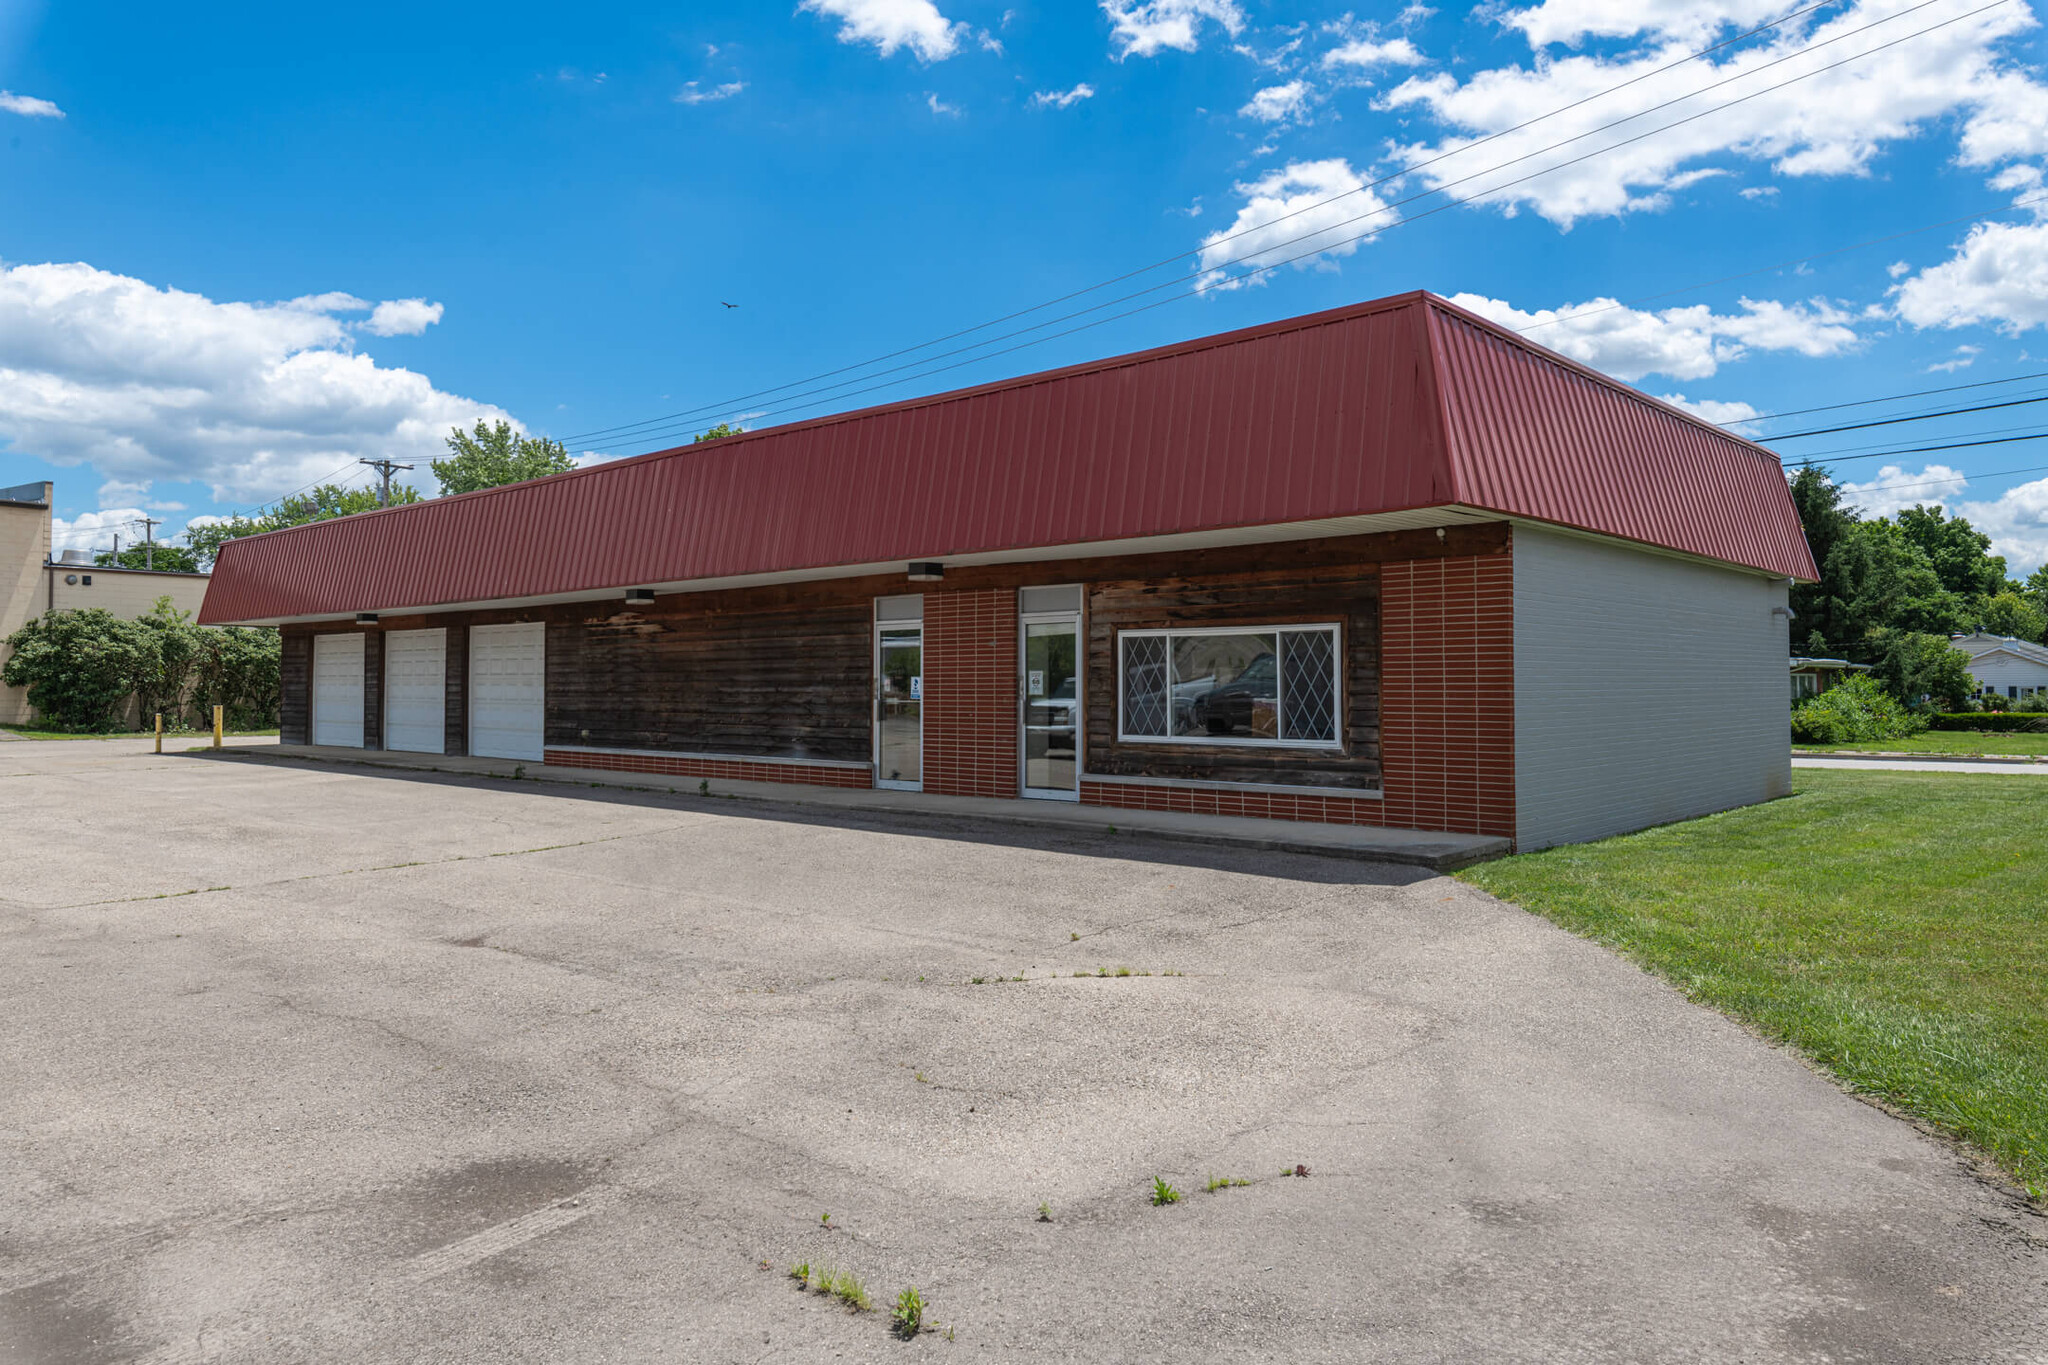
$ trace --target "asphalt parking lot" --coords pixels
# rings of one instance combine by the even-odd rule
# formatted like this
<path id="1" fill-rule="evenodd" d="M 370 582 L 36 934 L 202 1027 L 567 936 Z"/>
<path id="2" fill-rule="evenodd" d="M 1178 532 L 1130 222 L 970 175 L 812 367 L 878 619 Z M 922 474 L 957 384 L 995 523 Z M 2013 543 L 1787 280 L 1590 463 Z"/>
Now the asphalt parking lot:
<path id="1" fill-rule="evenodd" d="M 664 795 L 186 755 L 115 741 L 0 744 L 0 956 L 8 1045 L 0 1051 L 0 1362 L 1065 1360 L 1070 1361 L 2048 1361 L 2048 1225 L 1949 1151 L 1604 951 L 1449 879 L 1412 869 L 1121 837 L 832 817 Z M 801 1290 L 785 1272 L 802 1260 L 858 1275 L 877 1305 L 865 1315 Z M 884 1301 L 914 1283 L 937 1332 L 891 1338 Z M 1155 1176 L 1184 1192 L 1178 1204 L 1149 1203 Z"/>

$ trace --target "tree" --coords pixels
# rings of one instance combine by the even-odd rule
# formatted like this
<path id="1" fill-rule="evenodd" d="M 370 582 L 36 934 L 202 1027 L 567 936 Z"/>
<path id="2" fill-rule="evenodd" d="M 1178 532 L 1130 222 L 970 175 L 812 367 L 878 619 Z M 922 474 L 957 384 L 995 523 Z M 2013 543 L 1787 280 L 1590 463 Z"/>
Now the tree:
<path id="1" fill-rule="evenodd" d="M 117 557 L 112 551 L 99 551 L 94 558 L 96 566 L 135 569 L 153 568 L 158 571 L 177 572 L 199 572 L 198 554 L 193 549 L 160 542 L 151 548 L 135 545 L 122 549 Z"/>
<path id="2" fill-rule="evenodd" d="M 138 654 L 130 681 L 146 726 L 157 711 L 167 711 L 175 721 L 199 651 L 202 629 L 190 623 L 191 614 L 176 609 L 169 595 L 157 597 L 151 611 L 132 623 L 138 628 Z"/>
<path id="3" fill-rule="evenodd" d="M 185 535 L 196 557 L 204 567 L 210 570 L 227 540 L 378 509 L 378 493 L 372 489 L 354 489 L 332 484 L 321 484 L 309 492 L 284 499 L 272 510 L 253 518 L 236 515 L 226 519 L 189 527 Z M 392 488 L 391 505 L 413 504 L 423 500 L 415 489 L 401 485 Z"/>
<path id="4" fill-rule="evenodd" d="M 744 433 L 744 428 L 726 422 L 722 422 L 694 437 L 693 443 L 703 443 Z"/>
<path id="5" fill-rule="evenodd" d="M 445 494 L 460 494 L 571 471 L 577 466 L 561 443 L 548 438 L 530 437 L 514 431 L 509 423 L 501 420 L 491 427 L 479 418 L 471 434 L 455 428 L 445 442 L 452 454 L 449 459 L 432 461 L 431 468 Z"/>
<path id="6" fill-rule="evenodd" d="M 2044 564 L 2025 581 L 2022 591 L 2043 613 L 2048 613 L 2048 564 Z"/>
<path id="7" fill-rule="evenodd" d="M 1949 518 L 1942 506 L 1917 506 L 1898 513 L 1897 524 L 1906 537 L 1923 551 L 1948 591 L 1963 597 L 1996 594 L 2005 588 L 2007 564 L 2003 557 L 1988 554 L 1991 539 L 1960 517 Z"/>
<path id="8" fill-rule="evenodd" d="M 1875 662 L 1876 648 L 1872 633 L 1883 629 L 1947 636 L 1962 627 L 1968 604 L 1946 589 L 1924 551 L 1897 526 L 1881 519 L 1854 523 L 1833 548 L 1822 571 L 1818 628 L 1833 647 L 1858 662 Z"/>
<path id="9" fill-rule="evenodd" d="M 221 704 L 232 727 L 252 729 L 276 725 L 281 693 L 281 653 L 279 632 L 268 628 L 227 627 L 202 629 L 193 668 L 192 703 L 202 717 L 210 717 L 212 706 Z"/>
<path id="10" fill-rule="evenodd" d="M 1787 481 L 1816 567 L 1824 570 L 1837 545 L 1853 532 L 1861 517 L 1854 509 L 1842 506 L 1840 489 L 1826 469 L 1806 464 Z M 1822 582 L 1809 585 L 1795 585 L 1790 592 L 1790 605 L 1796 623 L 1794 640 L 1802 629 L 1808 634 L 1804 648 L 1809 655 L 1829 656 L 1838 645 L 1830 645 L 1830 639 L 1841 640 L 1839 618 L 1845 613 L 1846 604 L 1832 599 L 1824 572 Z"/>
<path id="11" fill-rule="evenodd" d="M 2048 634 L 2048 614 L 2030 598 L 2015 591 L 2007 590 L 1982 599 L 1977 614 L 1976 625 L 1978 629 L 1994 635 L 2008 636 L 2040 644 Z"/>
<path id="12" fill-rule="evenodd" d="M 1944 710 L 1959 710 L 1978 686 L 1969 669 L 1970 656 L 1952 646 L 1947 636 L 1918 632 L 1881 629 L 1872 632 L 1871 641 L 1875 655 L 1871 676 L 1884 685 L 1891 694 L 1913 706 L 1925 699 Z"/>

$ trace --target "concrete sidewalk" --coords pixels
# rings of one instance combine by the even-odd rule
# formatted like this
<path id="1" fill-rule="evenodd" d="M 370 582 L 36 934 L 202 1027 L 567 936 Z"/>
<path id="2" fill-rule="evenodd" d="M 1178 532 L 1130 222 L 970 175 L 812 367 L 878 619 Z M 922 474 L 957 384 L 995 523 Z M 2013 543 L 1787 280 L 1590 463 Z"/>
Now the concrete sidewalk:
<path id="1" fill-rule="evenodd" d="M 1792 760 L 1793 768 L 1882 770 L 1938 773 L 2048 775 L 2048 763 L 2038 763 L 1976 759 L 1951 760 L 1928 758 L 1910 758 L 1886 755 L 1852 756 L 1842 754 L 1820 755 L 1795 755 Z"/>
<path id="2" fill-rule="evenodd" d="M 851 812 L 865 812 L 920 819 L 964 820 L 1101 833 L 1136 833 L 1161 840 L 1314 854 L 1395 863 L 1446 871 L 1507 854 L 1511 842 L 1502 837 L 1100 807 L 1067 802 L 959 797 L 886 790 L 828 788 L 801 784 L 707 780 L 480 758 L 278 744 L 267 746 L 237 746 L 231 753 L 235 760 L 308 761 L 591 786 L 616 787 Z"/>

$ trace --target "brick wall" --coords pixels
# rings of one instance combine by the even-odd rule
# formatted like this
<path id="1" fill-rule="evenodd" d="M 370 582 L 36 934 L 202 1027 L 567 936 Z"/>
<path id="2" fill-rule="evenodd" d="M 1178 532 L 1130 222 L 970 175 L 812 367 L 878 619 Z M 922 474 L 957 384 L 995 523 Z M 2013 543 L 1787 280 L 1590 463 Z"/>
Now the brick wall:
<path id="1" fill-rule="evenodd" d="M 1382 824 L 1399 827 L 1512 836 L 1515 832 L 1512 555 L 1504 552 L 1476 556 L 1392 562 L 1382 566 L 1382 741 L 1384 785 Z"/>
<path id="2" fill-rule="evenodd" d="M 1018 794 L 1017 602 L 1014 588 L 927 593 L 924 599 L 923 706 L 924 726 L 923 789 L 927 792 L 961 796 L 1013 797 Z"/>
<path id="3" fill-rule="evenodd" d="M 740 759 L 701 758 L 655 753 L 603 753 L 551 748 L 545 750 L 545 764 L 552 766 L 736 781 L 776 782 L 864 789 L 872 785 L 870 770 L 864 767 L 759 762 Z"/>
<path id="4" fill-rule="evenodd" d="M 1083 778 L 1080 799 L 1085 804 L 1123 808 L 1341 824 L 1386 826 L 1382 800 L 1300 793 L 1244 791 L 1158 784 L 1115 783 Z"/>

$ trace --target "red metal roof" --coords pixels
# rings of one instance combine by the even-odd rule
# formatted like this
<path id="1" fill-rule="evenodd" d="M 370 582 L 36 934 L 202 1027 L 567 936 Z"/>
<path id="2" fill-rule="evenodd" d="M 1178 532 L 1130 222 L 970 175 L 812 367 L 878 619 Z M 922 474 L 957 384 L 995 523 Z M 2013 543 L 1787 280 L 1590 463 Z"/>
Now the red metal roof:
<path id="1" fill-rule="evenodd" d="M 1091 363 L 604 464 L 547 479 L 296 527 L 224 546 L 200 618 L 215 623 L 421 607 L 1109 541 L 1459 505 L 1604 533 L 1800 579 L 1816 575 L 1777 460 L 1769 452 L 1521 339 L 1432 295 L 1415 293 Z"/>

